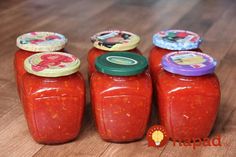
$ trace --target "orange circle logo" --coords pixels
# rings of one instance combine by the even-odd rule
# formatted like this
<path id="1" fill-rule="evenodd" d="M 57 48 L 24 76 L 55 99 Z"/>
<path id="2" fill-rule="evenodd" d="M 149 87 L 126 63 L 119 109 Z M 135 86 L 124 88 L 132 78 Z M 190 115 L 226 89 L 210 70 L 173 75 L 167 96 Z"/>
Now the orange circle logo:
<path id="1" fill-rule="evenodd" d="M 163 146 L 168 142 L 169 138 L 169 137 L 166 130 L 164 126 L 159 125 L 155 125 L 150 128 L 149 129 L 146 135 L 146 138 L 148 142 L 148 146 L 158 147 L 162 147 Z"/>

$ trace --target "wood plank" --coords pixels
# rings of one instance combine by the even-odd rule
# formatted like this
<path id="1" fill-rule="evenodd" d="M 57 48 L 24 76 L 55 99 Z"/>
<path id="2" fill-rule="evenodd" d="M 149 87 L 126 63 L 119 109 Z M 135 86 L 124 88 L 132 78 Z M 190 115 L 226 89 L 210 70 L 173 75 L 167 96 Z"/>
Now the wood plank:
<path id="1" fill-rule="evenodd" d="M 233 40 L 236 38 L 236 34 L 232 32 L 236 31 L 235 30 L 236 20 L 236 18 L 233 17 L 236 15 L 236 11 L 235 6 L 236 8 L 236 3 L 232 3 L 229 8 L 225 10 L 225 11 L 221 17 L 221 18 L 218 19 L 206 33 L 204 38 L 207 40 L 214 41 L 214 40 L 226 42 L 225 41 Z M 215 31 L 216 30 L 218 31 Z"/>
<path id="2" fill-rule="evenodd" d="M 19 156 L 26 157 L 31 156 L 37 152 L 37 151 L 43 146 L 36 143 L 32 139 L 30 135 L 29 134 L 28 129 L 26 125 L 25 120 L 23 115 L 20 116 L 14 119 L 14 121 L 10 122 L 8 126 L 7 126 L 2 130 L 0 130 L 0 141 L 5 141 L 0 143 L 1 156 L 5 157 L 16 156 L 21 157 Z"/>
<path id="3" fill-rule="evenodd" d="M 0 94 L 2 98 L 9 98 L 19 101 L 18 98 L 18 94 L 17 92 L 15 80 L 14 79 L 12 80 L 7 82 L 5 85 L 0 88 L 1 90 L 0 89 Z"/>
<path id="4" fill-rule="evenodd" d="M 173 28 L 178 28 L 190 30 L 195 31 L 199 34 L 201 35 L 205 34 L 212 25 L 220 18 L 221 18 L 226 9 L 227 8 L 228 8 L 233 4 L 234 4 L 233 0 L 224 0 L 226 1 L 217 0 L 211 1 L 213 0 L 205 1 L 203 0 L 199 3 L 193 8 L 191 12 L 190 12 L 184 16 L 175 24 Z"/>
<path id="5" fill-rule="evenodd" d="M 69 0 L 65 1 L 61 0 L 42 0 L 38 1 L 28 0 L 11 0 L 7 1 L 0 1 L 0 65 L 1 69 L 0 76 L 0 157 L 29 156 L 96 156 L 184 156 L 230 156 L 235 156 L 236 152 L 236 112 L 235 96 L 236 74 L 235 56 L 236 48 L 236 36 L 235 32 L 236 22 L 236 3 L 232 0 L 163 0 L 148 0 L 144 1 L 140 0 L 133 1 L 127 0 L 117 0 L 113 1 L 105 0 L 101 1 L 85 0 Z M 69 43 L 66 48 L 70 52 L 78 56 L 82 62 L 80 70 L 87 80 L 87 53 L 92 46 L 89 40 L 90 36 L 97 32 L 107 29 L 117 29 L 128 30 L 139 34 L 142 38 L 139 48 L 143 51 L 145 56 L 148 56 L 149 51 L 152 46 L 152 36 L 156 31 L 171 28 L 189 29 L 202 35 L 205 39 L 202 45 L 203 51 L 215 57 L 219 64 L 216 72 L 220 79 L 222 90 L 222 100 L 215 126 L 212 135 L 220 133 L 222 137 L 223 146 L 219 148 L 213 147 L 201 147 L 194 150 L 191 148 L 174 147 L 171 141 L 166 146 L 159 149 L 148 147 L 145 139 L 133 143 L 119 144 L 111 143 L 102 141 L 97 132 L 92 118 L 89 91 L 89 86 L 87 81 L 87 104 L 81 132 L 76 140 L 66 144 L 53 146 L 45 145 L 39 145 L 32 140 L 28 131 L 22 108 L 17 95 L 14 78 L 13 63 L 14 53 L 17 49 L 15 45 L 15 40 L 18 35 L 28 31 L 40 30 L 55 31 L 66 35 L 69 39 Z M 152 113 L 152 118 L 150 122 L 150 126 L 157 123 L 156 114 L 156 108 L 154 107 Z"/>
<path id="6" fill-rule="evenodd" d="M 31 156 L 37 152 L 43 145 L 40 145 L 34 142 L 29 133 L 23 113 L 21 103 L 20 105 L 18 101 L 12 99 L 6 98 L 1 98 L 0 104 L 1 108 L 0 121 L 0 156 L 2 157 L 6 157 L 19 156 L 26 157 Z"/>

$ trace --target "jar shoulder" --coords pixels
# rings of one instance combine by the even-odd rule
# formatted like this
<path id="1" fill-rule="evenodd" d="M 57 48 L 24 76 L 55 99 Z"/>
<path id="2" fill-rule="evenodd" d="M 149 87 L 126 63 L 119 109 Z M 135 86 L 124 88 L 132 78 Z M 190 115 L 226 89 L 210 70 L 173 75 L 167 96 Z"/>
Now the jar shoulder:
<path id="1" fill-rule="evenodd" d="M 84 93 L 85 91 L 85 82 L 83 77 L 81 73 L 80 74 L 79 72 L 72 75 L 60 77 L 52 78 L 40 77 L 27 73 L 23 75 L 23 91 L 25 91 L 25 94 L 29 95 L 33 95 L 36 97 L 42 94 L 46 94 L 49 93 L 52 95 L 58 95 L 65 94 L 73 96 L 73 95 L 77 95 L 80 93 Z"/>
<path id="2" fill-rule="evenodd" d="M 123 77 L 115 76 L 111 76 L 98 72 L 96 72 L 92 74 L 90 82 L 91 82 L 91 88 L 92 92 L 105 93 L 123 91 L 131 92 L 136 93 L 140 92 L 141 93 L 150 93 L 151 90 L 152 92 L 152 83 L 150 75 L 148 72 L 145 72 L 141 74 L 134 76 L 126 76 L 128 77 L 121 76 Z"/>
<path id="3" fill-rule="evenodd" d="M 192 77 L 178 75 L 169 73 L 162 70 L 158 76 L 157 78 L 157 82 L 156 87 L 158 91 L 167 94 L 174 94 L 182 92 L 182 93 L 185 92 L 186 94 L 197 93 L 201 93 L 212 94 L 210 95 L 214 94 L 219 95 L 220 93 L 220 84 L 216 74 L 210 74 L 202 76 Z"/>

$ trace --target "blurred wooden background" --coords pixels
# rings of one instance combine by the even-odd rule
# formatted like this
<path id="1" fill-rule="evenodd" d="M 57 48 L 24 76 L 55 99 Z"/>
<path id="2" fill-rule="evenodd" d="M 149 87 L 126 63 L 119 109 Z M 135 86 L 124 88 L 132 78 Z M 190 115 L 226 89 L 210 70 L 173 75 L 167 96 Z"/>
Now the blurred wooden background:
<path id="1" fill-rule="evenodd" d="M 225 156 L 236 157 L 236 0 L 96 0 L 6 0 L 0 0 L 0 157 L 28 157 L 32 156 L 43 157 L 92 156 L 119 156 L 123 157 L 130 156 L 160 156 L 165 157 L 169 156 L 188 157 L 211 156 L 218 157 Z M 215 57 L 218 61 L 218 66 L 216 72 L 220 79 L 222 92 L 222 99 L 218 117 L 211 135 L 220 134 L 222 141 L 222 147 L 200 147 L 194 150 L 189 147 L 173 147 L 173 143 L 169 142 L 166 146 L 158 149 L 147 146 L 147 142 L 145 139 L 136 142 L 124 144 L 115 144 L 102 141 L 96 131 L 91 114 L 89 96 L 87 96 L 87 106 L 83 126 L 80 134 L 77 139 L 73 142 L 61 145 L 51 146 L 37 144 L 32 139 L 29 134 L 23 114 L 23 111 L 16 92 L 13 67 L 13 57 L 16 50 L 15 41 L 18 35 L 32 31 L 53 31 L 61 33 L 67 36 L 69 40 L 67 48 L 71 53 L 75 54 L 81 59 L 82 63 L 80 70 L 87 79 L 87 51 L 93 46 L 90 42 L 89 37 L 95 33 L 105 29 L 116 29 L 127 30 L 139 34 L 142 39 L 139 48 L 148 56 L 149 51 L 152 46 L 152 35 L 156 32 L 167 28 L 187 29 L 198 33 L 205 39 L 202 48 L 205 52 Z M 151 125 L 156 123 L 156 118 L 153 116 Z M 152 115 L 156 114 L 154 109 Z"/>

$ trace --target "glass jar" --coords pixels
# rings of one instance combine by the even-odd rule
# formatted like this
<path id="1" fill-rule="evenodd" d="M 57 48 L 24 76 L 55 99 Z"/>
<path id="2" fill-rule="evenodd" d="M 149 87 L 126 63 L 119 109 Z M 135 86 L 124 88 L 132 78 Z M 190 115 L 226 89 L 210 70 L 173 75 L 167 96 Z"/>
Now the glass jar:
<path id="1" fill-rule="evenodd" d="M 113 52 L 122 51 L 133 52 L 138 54 L 142 54 L 138 48 L 137 50 L 137 47 L 140 41 L 140 37 L 137 35 L 129 32 L 116 30 L 111 30 L 113 31 L 106 31 L 100 32 L 96 34 L 91 37 L 91 41 L 93 42 L 93 48 L 90 49 L 88 53 L 88 59 L 87 57 L 88 63 L 88 67 L 89 77 L 95 71 L 96 71 L 95 65 L 95 61 L 97 57 L 108 52 Z"/>
<path id="2" fill-rule="evenodd" d="M 28 57 L 36 53 L 42 52 L 57 51 L 64 51 L 64 48 L 67 42 L 67 40 L 64 35 L 58 34 L 59 33 L 47 32 L 32 32 L 30 33 L 24 34 L 18 37 L 16 43 L 19 50 L 16 51 L 14 61 L 15 75 L 17 86 L 18 93 L 21 98 L 20 93 L 21 93 L 20 89 L 22 88 L 22 77 L 26 72 L 24 68 L 24 60 Z"/>
<path id="3" fill-rule="evenodd" d="M 199 47 L 202 41 L 199 35 L 193 32 L 188 31 L 184 30 L 168 30 L 166 31 L 161 31 L 157 33 L 153 36 L 153 43 L 155 46 L 151 49 L 149 57 L 149 67 L 152 78 L 156 78 L 156 77 L 162 68 L 161 67 L 161 60 L 163 56 L 167 54 L 175 51 L 184 50 L 191 50 L 200 51 Z"/>
<path id="4" fill-rule="evenodd" d="M 149 118 L 151 106 L 152 94 L 152 84 L 150 74 L 145 70 L 147 67 L 147 62 L 145 58 L 141 55 L 136 54 L 127 52 L 114 52 L 102 55 L 96 59 L 96 64 L 97 72 L 93 73 L 90 80 L 92 105 L 97 128 L 101 138 L 107 141 L 118 142 L 127 142 L 137 140 L 142 138 L 145 132 Z"/>
<path id="5" fill-rule="evenodd" d="M 208 137 L 213 127 L 216 118 L 219 105 L 220 101 L 220 87 L 219 82 L 217 77 L 214 73 L 216 62 L 213 58 L 205 54 L 199 52 L 189 51 L 180 51 L 176 52 L 170 53 L 164 56 L 162 60 L 162 66 L 164 70 L 161 70 L 159 74 L 156 79 L 156 86 L 158 101 L 159 112 L 161 121 L 161 124 L 165 126 L 169 135 L 171 139 L 182 141 L 186 140 L 190 141 L 195 139 L 194 138 L 200 139 Z"/>
<path id="6" fill-rule="evenodd" d="M 85 82 L 82 75 L 78 71 L 80 63 L 79 59 L 70 54 L 59 52 L 46 52 L 44 53 L 39 53 L 32 55 L 25 60 L 24 65 L 26 72 L 23 76 L 22 85 L 23 85 L 22 96 L 22 101 L 25 115 L 31 135 L 37 143 L 50 144 L 57 144 L 70 141 L 76 138 L 81 127 L 83 112 L 84 112 L 85 98 Z"/>

